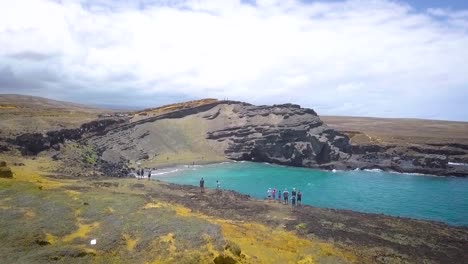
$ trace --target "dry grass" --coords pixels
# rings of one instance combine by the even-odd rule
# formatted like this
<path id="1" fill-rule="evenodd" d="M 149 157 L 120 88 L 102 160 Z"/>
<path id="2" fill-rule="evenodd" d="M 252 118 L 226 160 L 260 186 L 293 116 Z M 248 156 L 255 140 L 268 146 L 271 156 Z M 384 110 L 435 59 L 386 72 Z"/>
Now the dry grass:
<path id="1" fill-rule="evenodd" d="M 44 98 L 18 95 L 0 95 L 0 136 L 6 137 L 28 132 L 42 132 L 50 130 L 55 130 L 63 128 L 71 128 L 78 127 L 82 124 L 96 119 L 100 113 L 108 112 L 108 110 L 93 108 L 71 103 L 57 101 Z"/>
<path id="2" fill-rule="evenodd" d="M 407 119 L 380 118 L 360 117 L 327 116 L 319 117 L 328 125 L 333 128 L 347 132 L 355 143 L 395 143 L 399 144 L 404 143 L 426 144 L 433 143 L 455 143 L 468 144 L 468 122 L 441 121 L 437 120 Z M 360 132 L 364 134 L 355 133 L 353 132 Z"/>
<path id="3" fill-rule="evenodd" d="M 151 198 L 148 194 L 169 192 L 173 195 L 186 195 L 183 191 L 169 191 L 165 185 L 154 181 L 141 181 L 134 179 L 112 179 L 83 181 L 66 179 L 48 179 L 40 174 L 54 168 L 58 164 L 45 158 L 32 159 L 16 158 L 27 165 L 19 167 L 14 166 L 15 177 L 11 179 L 0 179 L 0 252 L 5 262 L 40 263 L 60 262 L 65 263 L 212 263 L 214 259 L 222 259 L 235 260 L 242 263 L 270 263 L 274 259 L 290 263 L 301 261 L 305 263 L 319 263 L 326 260 L 330 263 L 346 263 L 354 261 L 354 256 L 337 249 L 333 245 L 299 237 L 293 233 L 278 228 L 272 229 L 258 222 L 239 223 L 195 212 L 191 209 L 174 203 L 169 196 L 162 195 L 168 199 Z M 89 243 L 91 239 L 97 239 L 97 244 L 93 246 Z"/>

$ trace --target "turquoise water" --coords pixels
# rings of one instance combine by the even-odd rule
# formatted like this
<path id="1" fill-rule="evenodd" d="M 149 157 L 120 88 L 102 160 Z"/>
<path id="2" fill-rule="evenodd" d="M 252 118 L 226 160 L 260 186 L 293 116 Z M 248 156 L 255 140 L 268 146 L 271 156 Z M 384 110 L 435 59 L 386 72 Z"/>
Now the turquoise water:
<path id="1" fill-rule="evenodd" d="M 154 171 L 154 178 L 164 181 L 181 184 L 198 185 L 200 178 L 204 176 L 206 188 L 216 188 L 216 180 L 220 180 L 222 189 L 230 189 L 262 199 L 266 197 L 268 188 L 287 189 L 290 193 L 293 188 L 300 189 L 303 193 L 303 203 L 318 207 L 342 209 L 348 209 L 361 212 L 380 213 L 389 215 L 441 221 L 449 224 L 468 226 L 468 178 L 442 177 L 414 175 L 373 171 L 341 171 L 333 172 L 249 162 L 235 162 L 194 167 Z"/>

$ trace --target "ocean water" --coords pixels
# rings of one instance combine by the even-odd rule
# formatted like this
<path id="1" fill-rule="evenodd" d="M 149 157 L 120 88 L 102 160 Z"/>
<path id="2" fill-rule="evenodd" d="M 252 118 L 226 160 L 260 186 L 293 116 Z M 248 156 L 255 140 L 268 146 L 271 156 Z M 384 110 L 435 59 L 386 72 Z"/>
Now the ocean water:
<path id="1" fill-rule="evenodd" d="M 198 186 L 200 178 L 204 176 L 206 188 L 216 188 L 216 180 L 220 181 L 222 189 L 234 190 L 261 199 L 267 197 L 267 188 L 275 188 L 280 191 L 287 188 L 290 193 L 293 188 L 300 189 L 303 194 L 303 204 L 326 208 L 346 209 L 363 212 L 376 213 L 382 213 L 388 215 L 440 221 L 453 225 L 468 226 L 468 178 L 442 177 L 393 173 L 378 171 L 338 171 L 334 172 L 311 169 L 282 166 L 263 163 L 243 162 L 231 162 L 201 166 L 189 166 L 153 171 L 153 178 L 168 182 Z"/>

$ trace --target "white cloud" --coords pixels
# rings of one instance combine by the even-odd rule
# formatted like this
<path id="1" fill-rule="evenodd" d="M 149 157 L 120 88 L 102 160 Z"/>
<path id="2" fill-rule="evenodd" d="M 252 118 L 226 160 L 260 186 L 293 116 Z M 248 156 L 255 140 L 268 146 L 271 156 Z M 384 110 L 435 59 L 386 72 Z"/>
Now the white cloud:
<path id="1" fill-rule="evenodd" d="M 11 78 L 2 84 L 0 75 L 0 92 L 37 92 L 38 88 L 57 98 L 88 100 L 95 103 L 104 95 L 121 103 L 130 103 L 128 97 L 148 105 L 150 95 L 181 96 L 185 98 L 215 97 L 235 99 L 257 103 L 281 103 L 289 101 L 313 108 L 322 114 L 422 117 L 462 119 L 468 120 L 468 116 L 451 114 L 453 106 L 434 114 L 433 109 L 442 94 L 448 103 L 453 98 L 468 97 L 468 10 L 429 9 L 425 12 L 414 11 L 409 5 L 382 0 L 304 3 L 291 0 L 262 0 L 252 4 L 235 1 L 75 1 L 18 0 L 0 2 L 0 72 L 6 67 L 19 79 L 33 76 L 45 71 L 59 77 L 47 82 L 39 82 L 30 91 L 22 86 L 15 87 Z M 468 113 L 467 106 L 460 104 L 460 111 Z"/>

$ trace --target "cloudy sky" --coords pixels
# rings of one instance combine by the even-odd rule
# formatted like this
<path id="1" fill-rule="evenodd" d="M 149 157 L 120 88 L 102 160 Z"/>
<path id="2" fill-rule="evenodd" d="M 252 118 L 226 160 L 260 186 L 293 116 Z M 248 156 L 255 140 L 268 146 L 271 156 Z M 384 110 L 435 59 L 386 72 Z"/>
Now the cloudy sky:
<path id="1" fill-rule="evenodd" d="M 400 1 L 372 0 L 326 1 L 260 0 L 239 1 L 231 0 L 202 1 L 190 0 L 0 0 L 0 93 L 12 93 L 34 95 L 89 104 L 144 107 L 200 98 L 226 98 L 258 104 L 269 104 L 290 102 L 313 108 L 321 115 L 340 115 L 425 118 L 468 121 L 468 7 L 468 0 L 431 1 L 417 0 Z"/>

